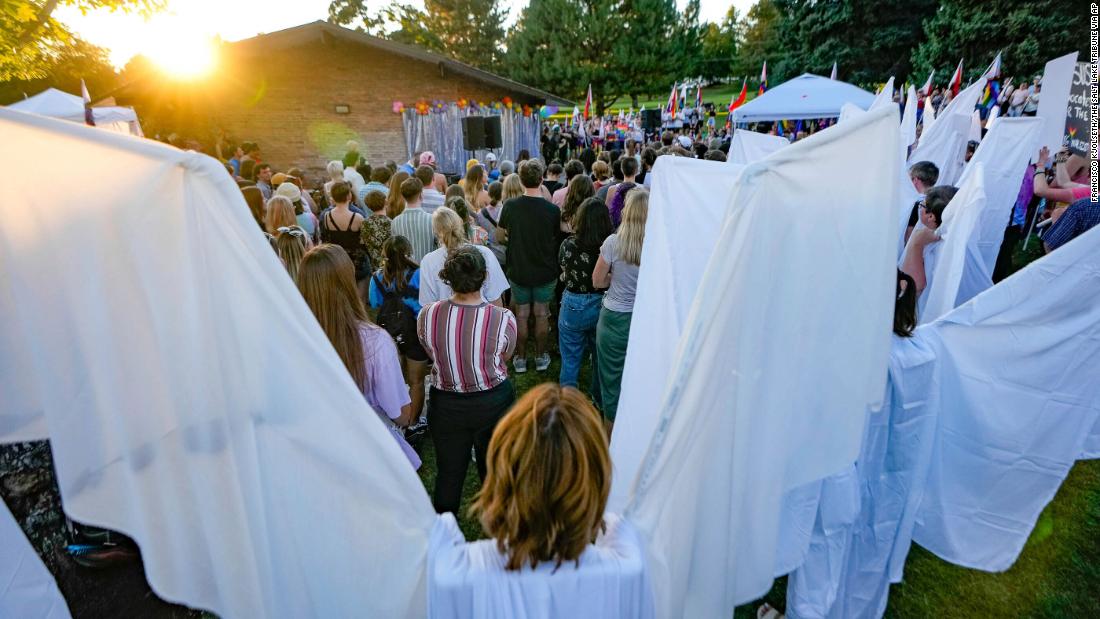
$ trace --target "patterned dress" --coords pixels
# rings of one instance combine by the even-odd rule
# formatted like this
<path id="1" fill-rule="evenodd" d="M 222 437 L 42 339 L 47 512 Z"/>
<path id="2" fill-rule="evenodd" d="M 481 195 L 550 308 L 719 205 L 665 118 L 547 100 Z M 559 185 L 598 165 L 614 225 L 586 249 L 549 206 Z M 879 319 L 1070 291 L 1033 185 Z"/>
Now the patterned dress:
<path id="1" fill-rule="evenodd" d="M 393 236 L 391 220 L 383 213 L 373 213 L 363 223 L 361 227 L 361 242 L 366 247 L 372 266 L 381 267 L 383 260 L 382 247 L 385 242 Z"/>

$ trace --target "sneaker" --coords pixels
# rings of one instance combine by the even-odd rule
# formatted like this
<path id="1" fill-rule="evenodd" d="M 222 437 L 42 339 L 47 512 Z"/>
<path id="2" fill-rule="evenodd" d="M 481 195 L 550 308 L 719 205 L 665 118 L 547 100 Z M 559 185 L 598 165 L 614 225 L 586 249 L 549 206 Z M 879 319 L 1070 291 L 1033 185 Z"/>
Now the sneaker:
<path id="1" fill-rule="evenodd" d="M 535 362 L 535 367 L 538 372 L 542 372 L 546 371 L 549 367 L 551 363 L 551 359 L 548 353 L 544 353 L 536 357 Z"/>
<path id="2" fill-rule="evenodd" d="M 526 358 L 517 358 L 519 357 L 513 359 L 513 364 L 514 370 L 516 374 L 522 374 L 526 373 L 527 369 L 527 362 Z"/>

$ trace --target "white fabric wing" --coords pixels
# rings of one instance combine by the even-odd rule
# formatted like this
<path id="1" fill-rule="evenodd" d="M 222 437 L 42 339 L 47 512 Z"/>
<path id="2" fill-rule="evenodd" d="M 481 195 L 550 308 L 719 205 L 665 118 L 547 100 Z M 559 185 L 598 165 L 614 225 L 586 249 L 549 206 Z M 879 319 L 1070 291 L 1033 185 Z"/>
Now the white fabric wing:
<path id="1" fill-rule="evenodd" d="M 641 261 L 645 266 L 639 272 L 617 418 L 611 444 L 611 452 L 614 474 L 608 511 L 621 512 L 625 508 L 642 459 L 656 428 L 661 400 L 673 371 L 677 346 L 706 266 L 715 253 L 725 253 L 717 246 L 720 232 L 741 167 L 709 161 L 677 157 L 659 157 L 654 167 L 649 211 Z M 685 218 L 692 222 L 691 226 L 675 225 Z M 737 130 L 735 136 L 750 132 Z"/>
<path id="2" fill-rule="evenodd" d="M 868 110 L 875 110 L 893 103 L 894 81 L 894 76 L 891 76 L 881 89 L 877 92 L 874 100 Z"/>
<path id="3" fill-rule="evenodd" d="M 1100 418 L 1100 386 L 1095 369 L 1100 367 L 1100 226 L 1032 264 L 929 326 L 921 328 L 935 345 L 941 366 L 942 400 L 937 443 L 913 539 L 948 562 L 994 572 L 1008 569 L 1016 560 L 1042 509 L 1053 497 Z"/>
<path id="4" fill-rule="evenodd" d="M 0 617 L 27 619 L 69 619 L 70 615 L 66 602 L 58 589 L 53 577 L 41 560 L 5 504 L 0 499 L 0 570 Z"/>
<path id="5" fill-rule="evenodd" d="M 231 617 L 423 616 L 425 609 L 424 559 L 435 514 L 418 478 L 376 414 L 372 412 L 252 218 L 236 185 L 217 161 L 204 156 L 75 124 L 0 109 L 0 166 L 11 172 L 0 207 L 5 223 L 0 230 L 0 280 L 15 297 L 0 326 L 3 342 L 16 341 L 15 331 L 36 334 L 25 340 L 29 354 L 0 347 L 0 368 L 31 362 L 34 379 L 5 394 L 6 403 L 41 404 L 53 449 L 64 508 L 76 520 L 125 532 L 141 545 L 149 584 L 164 598 Z M 71 163 L 61 184 L 51 168 L 36 165 L 62 151 Z M 37 413 L 5 406 L 0 416 L 25 420 Z"/>
<path id="6" fill-rule="evenodd" d="M 931 161 L 936 164 L 940 171 L 938 185 L 955 185 L 961 174 L 964 163 L 965 149 L 970 134 L 971 120 L 971 113 L 984 87 L 987 78 L 981 77 L 978 81 L 963 90 L 944 107 L 938 117 L 930 124 L 929 112 L 932 108 L 926 102 L 924 128 L 920 140 L 908 159 L 909 165 L 921 161 Z"/>
<path id="7" fill-rule="evenodd" d="M 972 162 L 971 169 L 975 171 L 959 189 L 942 213 L 942 225 L 935 231 L 942 238 L 934 266 L 925 264 L 927 285 L 921 295 L 918 319 L 923 323 L 933 321 L 955 308 L 968 256 L 970 240 L 975 234 L 986 203 L 986 197 L 982 162 Z"/>
<path id="8" fill-rule="evenodd" d="M 837 472 L 854 461 L 859 448 L 865 408 L 880 400 L 884 390 L 894 283 L 894 215 L 882 206 L 896 196 L 899 132 L 897 110 L 884 109 L 802 140 L 743 171 L 719 239 L 720 250 L 708 265 L 699 287 L 709 292 L 696 298 L 676 355 L 674 376 L 662 401 L 660 417 L 627 512 L 647 544 L 658 617 L 728 616 L 736 605 L 767 591 L 773 576 L 781 498 L 786 490 Z M 850 183 L 858 173 L 884 182 Z M 761 465 L 761 445 L 767 445 L 766 465 Z"/>
<path id="9" fill-rule="evenodd" d="M 780 136 L 760 133 L 744 129 L 736 129 L 733 134 L 727 158 L 727 163 L 729 167 L 738 169 L 742 166 L 758 161 L 790 144 L 789 140 Z"/>
<path id="10" fill-rule="evenodd" d="M 902 148 L 907 151 L 908 147 L 916 141 L 916 114 L 919 101 L 916 92 L 915 87 L 911 85 L 908 90 L 905 103 L 901 124 Z"/>
<path id="11" fill-rule="evenodd" d="M 1042 123 L 1042 119 L 1021 117 L 1005 119 L 993 130 L 988 131 L 960 179 L 960 185 L 967 183 L 969 176 L 979 173 L 978 163 L 984 177 L 985 205 L 978 220 L 976 229 L 969 239 L 969 252 L 956 306 L 963 303 L 992 285 L 992 275 L 1007 227 L 1030 161 L 1038 150 L 1038 142 Z"/>

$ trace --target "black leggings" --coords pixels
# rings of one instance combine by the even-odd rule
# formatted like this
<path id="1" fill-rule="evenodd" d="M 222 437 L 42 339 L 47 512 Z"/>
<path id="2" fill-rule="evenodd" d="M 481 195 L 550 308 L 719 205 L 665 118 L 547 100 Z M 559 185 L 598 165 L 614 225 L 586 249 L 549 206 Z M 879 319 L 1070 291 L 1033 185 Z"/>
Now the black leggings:
<path id="1" fill-rule="evenodd" d="M 438 513 L 451 512 L 458 516 L 471 448 L 474 450 L 479 478 L 484 481 L 486 474 L 486 453 L 496 423 L 509 409 L 515 401 L 515 392 L 510 379 L 487 391 L 468 393 L 447 392 L 432 387 L 428 404 L 428 423 L 436 454 L 437 474 L 433 499 L 434 507 Z"/>

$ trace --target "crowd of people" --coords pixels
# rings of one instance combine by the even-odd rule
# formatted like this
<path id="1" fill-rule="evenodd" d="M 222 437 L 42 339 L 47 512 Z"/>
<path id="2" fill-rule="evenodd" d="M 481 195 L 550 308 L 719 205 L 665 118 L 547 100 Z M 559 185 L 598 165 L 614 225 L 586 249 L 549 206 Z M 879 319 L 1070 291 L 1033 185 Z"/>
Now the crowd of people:
<path id="1" fill-rule="evenodd" d="M 547 125 L 542 158 L 520 152 L 517 160 L 471 159 L 460 176 L 442 175 L 431 152 L 416 152 L 407 162 L 366 163 L 352 142 L 344 159 L 328 163 L 325 180 L 311 191 L 300 169 L 276 173 L 258 160 L 255 144 L 247 144 L 227 163 L 252 212 L 350 374 L 415 468 L 422 463 L 412 443 L 427 431 L 435 448 L 437 473 L 432 500 L 437 511 L 458 513 L 471 455 L 485 488 L 474 503 L 489 533 L 518 526 L 494 492 L 526 493 L 503 463 L 500 426 L 516 434 L 528 426 L 590 443 L 575 449 L 593 460 L 595 474 L 606 469 L 606 441 L 614 427 L 644 242 L 652 169 L 661 155 L 724 161 L 729 143 L 724 133 L 702 142 L 686 131 L 664 130 L 648 143 L 644 135 L 601 144 L 572 142 Z M 1084 184 L 1088 171 L 1080 159 L 1060 152 L 1051 167 L 1045 148 L 1025 174 L 1005 239 L 995 281 L 1011 273 L 1011 251 L 1038 210 L 1049 224 L 1042 236 L 1047 252 L 1095 225 L 1100 218 Z M 912 164 L 908 175 L 922 198 L 913 205 L 898 274 L 894 334 L 909 337 L 917 323 L 920 299 L 940 239 L 936 231 L 957 188 L 938 184 L 939 171 L 933 162 Z M 526 541 L 508 546 L 509 566 L 540 560 L 576 558 L 581 549 L 573 543 L 548 548 Z M 553 355 L 561 358 L 555 387 L 534 389 L 517 405 L 513 375 L 548 372 Z M 607 494 L 606 472 L 593 491 L 597 506 L 575 525 L 590 533 L 590 515 L 601 513 Z M 591 381 L 579 392 L 584 363 L 591 368 Z M 598 432 L 589 427 L 598 414 L 604 420 Z"/>

